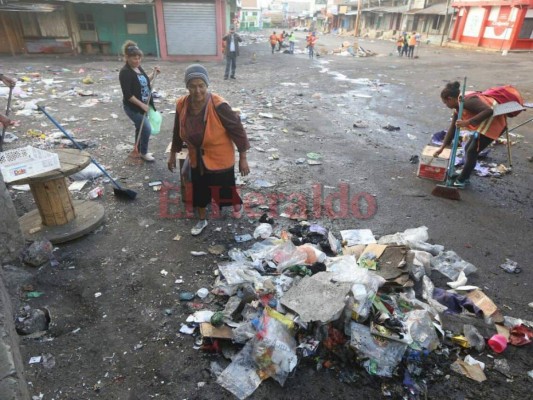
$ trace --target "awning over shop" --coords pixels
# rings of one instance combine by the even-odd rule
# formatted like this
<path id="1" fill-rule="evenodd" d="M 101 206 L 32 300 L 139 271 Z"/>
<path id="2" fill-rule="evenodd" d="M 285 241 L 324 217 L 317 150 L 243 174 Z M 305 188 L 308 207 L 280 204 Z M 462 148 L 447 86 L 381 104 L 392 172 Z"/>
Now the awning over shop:
<path id="1" fill-rule="evenodd" d="M 41 3 L 33 3 L 15 2 L 11 1 L 5 5 L 1 0 L 0 3 L 0 11 L 17 12 L 52 12 L 62 7 L 62 5 Z M 130 5 L 153 4 L 155 0 L 55 0 L 60 3 L 76 3 L 99 4 Z"/>
<path id="2" fill-rule="evenodd" d="M 17 12 L 52 12 L 62 7 L 62 6 L 50 4 L 28 3 L 12 3 L 0 5 L 0 11 Z"/>
<path id="3" fill-rule="evenodd" d="M 401 5 L 403 6 L 389 7 L 382 7 L 379 11 L 379 12 L 390 13 L 397 13 L 401 14 L 406 13 L 409 9 L 409 5 Z"/>
<path id="4" fill-rule="evenodd" d="M 414 14 L 423 14 L 442 15 L 446 15 L 446 3 L 439 3 L 430 6 L 426 8 L 418 10 L 411 10 L 407 13 Z M 454 13 L 454 8 L 452 7 L 448 7 L 448 14 L 450 15 Z"/>

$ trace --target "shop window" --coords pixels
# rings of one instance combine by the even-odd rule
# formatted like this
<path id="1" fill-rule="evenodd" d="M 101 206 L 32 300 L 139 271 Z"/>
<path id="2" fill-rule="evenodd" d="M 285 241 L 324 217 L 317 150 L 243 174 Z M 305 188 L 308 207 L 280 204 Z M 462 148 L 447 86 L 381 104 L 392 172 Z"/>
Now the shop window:
<path id="1" fill-rule="evenodd" d="M 89 13 L 82 13 L 78 14 L 78 21 L 79 29 L 82 30 L 89 31 L 93 31 L 95 30 L 95 26 L 93 18 L 93 15 Z"/>
<path id="2" fill-rule="evenodd" d="M 533 39 L 533 18 L 525 18 L 523 22 L 519 36 L 519 39 Z"/>
<path id="3" fill-rule="evenodd" d="M 80 37 L 81 41 L 98 41 L 98 38 L 92 13 L 80 13 L 77 14 L 79 30 L 80 30 Z"/>
<path id="4" fill-rule="evenodd" d="M 130 34 L 148 34 L 148 26 L 147 22 L 146 13 L 142 12 L 126 12 L 125 17 L 126 17 L 127 33 Z"/>
<path id="5" fill-rule="evenodd" d="M 441 23 L 443 19 L 439 14 L 438 16 L 434 16 L 433 19 L 432 30 L 440 30 Z"/>

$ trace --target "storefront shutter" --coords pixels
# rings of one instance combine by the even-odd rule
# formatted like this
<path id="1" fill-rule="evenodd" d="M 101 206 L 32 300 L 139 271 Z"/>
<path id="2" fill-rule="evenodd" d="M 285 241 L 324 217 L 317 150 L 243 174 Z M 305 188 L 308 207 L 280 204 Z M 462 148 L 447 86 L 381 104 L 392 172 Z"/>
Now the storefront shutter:
<path id="1" fill-rule="evenodd" d="M 217 55 L 216 30 L 216 11 L 214 1 L 197 2 L 165 1 L 163 5 L 165 29 L 168 55 Z"/>

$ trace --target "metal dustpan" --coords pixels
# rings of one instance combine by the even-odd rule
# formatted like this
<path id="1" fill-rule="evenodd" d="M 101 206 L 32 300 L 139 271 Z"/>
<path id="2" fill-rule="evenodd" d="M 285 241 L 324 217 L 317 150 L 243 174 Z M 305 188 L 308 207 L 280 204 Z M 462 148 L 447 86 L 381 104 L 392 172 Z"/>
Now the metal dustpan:
<path id="1" fill-rule="evenodd" d="M 520 103 L 513 101 L 509 102 L 495 105 L 493 109 L 493 116 L 497 116 L 525 110 L 525 107 L 520 104 Z"/>

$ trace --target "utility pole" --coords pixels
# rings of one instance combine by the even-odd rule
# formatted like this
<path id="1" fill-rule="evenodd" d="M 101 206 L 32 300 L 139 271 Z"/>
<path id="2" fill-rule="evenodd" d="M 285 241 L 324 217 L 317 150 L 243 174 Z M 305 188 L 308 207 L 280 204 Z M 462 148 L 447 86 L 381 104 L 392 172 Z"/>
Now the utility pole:
<path id="1" fill-rule="evenodd" d="M 359 36 L 359 29 L 361 13 L 362 0 L 358 0 L 357 14 L 355 24 L 355 29 L 354 36 L 357 37 Z"/>
<path id="2" fill-rule="evenodd" d="M 448 11 L 450 3 L 450 0 L 447 0 L 445 14 L 443 31 L 442 32 L 441 41 L 440 45 L 442 48 L 444 39 L 445 32 L 449 31 L 449 24 L 447 20 L 448 18 Z M 447 26 L 448 24 L 448 28 L 447 30 Z"/>

